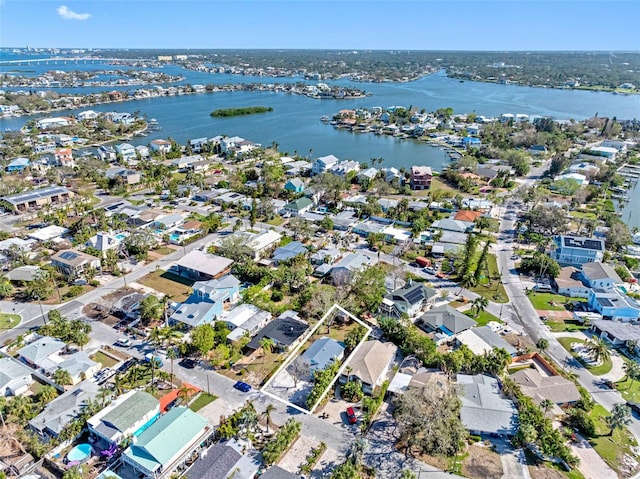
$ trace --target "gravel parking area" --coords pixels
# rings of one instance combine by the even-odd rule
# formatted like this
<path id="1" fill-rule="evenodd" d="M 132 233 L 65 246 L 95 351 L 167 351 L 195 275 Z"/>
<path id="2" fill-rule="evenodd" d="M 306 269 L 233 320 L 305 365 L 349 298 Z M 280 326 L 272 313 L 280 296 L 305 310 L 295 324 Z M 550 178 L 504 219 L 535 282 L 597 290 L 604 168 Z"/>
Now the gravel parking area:
<path id="1" fill-rule="evenodd" d="M 298 473 L 300 466 L 305 463 L 306 456 L 310 453 L 311 449 L 317 446 L 319 442 L 307 437 L 300 435 L 296 441 L 282 458 L 278 464 L 280 467 L 294 474 Z"/>

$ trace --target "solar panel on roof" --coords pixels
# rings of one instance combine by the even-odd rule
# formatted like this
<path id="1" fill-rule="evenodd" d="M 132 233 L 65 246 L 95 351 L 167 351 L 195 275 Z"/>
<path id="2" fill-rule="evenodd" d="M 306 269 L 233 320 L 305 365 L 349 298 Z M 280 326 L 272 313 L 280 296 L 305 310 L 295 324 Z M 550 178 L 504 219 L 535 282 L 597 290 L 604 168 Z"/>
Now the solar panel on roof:
<path id="1" fill-rule="evenodd" d="M 406 295 L 405 293 L 405 297 L 410 303 L 414 304 L 419 300 L 423 298 L 423 294 L 421 289 L 420 288 L 416 288 L 412 290 L 410 290 Z"/>
<path id="2" fill-rule="evenodd" d="M 70 251 L 67 251 L 60 254 L 60 256 L 61 258 L 69 260 L 72 260 L 78 257 L 78 254 L 74 252 Z"/>

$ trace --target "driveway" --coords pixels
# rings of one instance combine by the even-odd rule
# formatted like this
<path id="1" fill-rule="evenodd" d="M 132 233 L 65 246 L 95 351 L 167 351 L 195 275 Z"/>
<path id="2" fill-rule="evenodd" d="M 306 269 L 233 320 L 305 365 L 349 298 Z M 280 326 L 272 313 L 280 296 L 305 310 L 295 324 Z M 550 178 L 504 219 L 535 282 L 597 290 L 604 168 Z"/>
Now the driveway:
<path id="1" fill-rule="evenodd" d="M 570 445 L 573 454 L 577 456 L 580 460 L 578 467 L 578 469 L 586 479 L 617 479 L 617 475 L 605 462 L 592 447 L 587 440 L 579 435 L 577 435 L 579 442 Z"/>

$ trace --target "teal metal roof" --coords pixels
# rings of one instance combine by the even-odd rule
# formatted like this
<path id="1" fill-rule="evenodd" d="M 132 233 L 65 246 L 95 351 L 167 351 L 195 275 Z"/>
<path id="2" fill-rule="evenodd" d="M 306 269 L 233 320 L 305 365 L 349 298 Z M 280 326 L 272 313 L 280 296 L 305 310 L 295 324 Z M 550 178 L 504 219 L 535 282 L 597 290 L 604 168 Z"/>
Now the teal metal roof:
<path id="1" fill-rule="evenodd" d="M 175 407 L 165 414 L 139 436 L 134 444 L 123 453 L 149 471 L 154 471 L 158 468 L 168 466 L 181 449 L 199 436 L 207 425 L 207 419 L 184 407 Z"/>

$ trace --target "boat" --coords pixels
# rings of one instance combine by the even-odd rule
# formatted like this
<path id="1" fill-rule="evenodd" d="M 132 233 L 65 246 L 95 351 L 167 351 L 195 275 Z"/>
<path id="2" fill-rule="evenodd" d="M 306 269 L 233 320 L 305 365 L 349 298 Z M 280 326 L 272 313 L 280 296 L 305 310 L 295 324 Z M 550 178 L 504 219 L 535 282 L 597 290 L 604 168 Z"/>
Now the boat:
<path id="1" fill-rule="evenodd" d="M 640 245 L 640 232 L 636 233 L 635 233 L 632 238 L 633 243 L 636 244 Z"/>
<path id="2" fill-rule="evenodd" d="M 330 117 L 326 115 L 323 115 L 320 119 L 321 121 L 326 123 L 330 121 Z"/>

